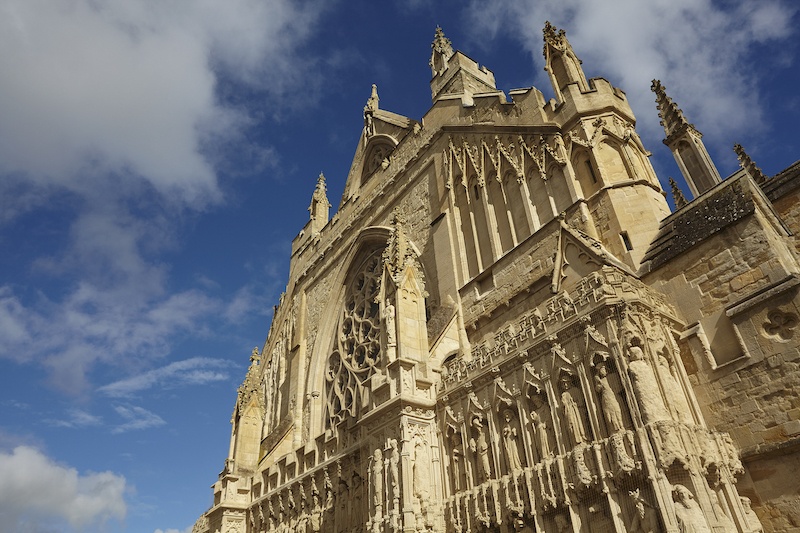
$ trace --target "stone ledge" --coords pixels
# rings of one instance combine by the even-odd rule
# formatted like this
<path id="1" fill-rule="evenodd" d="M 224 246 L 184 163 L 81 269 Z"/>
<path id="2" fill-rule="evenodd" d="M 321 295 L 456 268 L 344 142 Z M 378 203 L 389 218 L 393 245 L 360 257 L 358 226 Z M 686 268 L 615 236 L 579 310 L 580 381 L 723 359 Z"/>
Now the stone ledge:
<path id="1" fill-rule="evenodd" d="M 800 451 L 800 434 L 778 443 L 772 443 L 758 444 L 743 449 L 740 454 L 742 462 L 752 462 Z"/>

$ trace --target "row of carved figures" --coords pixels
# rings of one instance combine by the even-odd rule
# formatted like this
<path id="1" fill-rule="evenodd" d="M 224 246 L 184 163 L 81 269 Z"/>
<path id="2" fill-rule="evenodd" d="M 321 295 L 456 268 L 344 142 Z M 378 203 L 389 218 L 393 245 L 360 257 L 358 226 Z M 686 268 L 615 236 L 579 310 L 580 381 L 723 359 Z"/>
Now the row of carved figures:
<path id="1" fill-rule="evenodd" d="M 496 530 L 502 526 L 508 531 L 557 531 L 561 533 L 607 533 L 618 531 L 633 533 L 655 533 L 677 529 L 681 533 L 734 533 L 738 531 L 753 533 L 761 531 L 761 526 L 750 506 L 750 500 L 719 485 L 715 488 L 705 484 L 700 477 L 697 485 L 665 482 L 663 487 L 644 476 L 636 474 L 618 480 L 613 490 L 595 488 L 564 498 L 551 498 L 546 492 L 559 476 L 540 468 L 517 472 L 452 496 L 447 499 L 445 517 L 448 531 Z M 661 490 L 668 493 L 660 505 L 655 493 Z M 536 506 L 536 500 L 545 500 L 545 506 Z M 551 478 L 543 481 L 540 475 L 546 475 Z M 733 499 L 726 501 L 726 493 Z"/>
<path id="2" fill-rule="evenodd" d="M 663 354 L 654 354 L 656 365 L 646 359 L 640 345 L 630 345 L 627 351 L 627 378 L 621 375 L 613 358 L 604 352 L 596 352 L 587 369 L 570 367 L 565 363 L 550 381 L 543 379 L 528 365 L 518 372 L 518 381 L 524 381 L 524 395 L 515 385 L 512 391 L 499 376 L 485 393 L 494 397 L 494 410 L 486 400 L 483 404 L 474 391 L 466 398 L 466 408 L 456 415 L 451 405 L 446 407 L 445 430 L 453 473 L 453 490 L 475 485 L 487 479 L 547 460 L 555 455 L 564 454 L 578 446 L 608 437 L 618 445 L 617 454 L 623 464 L 631 464 L 630 453 L 615 435 L 639 426 L 632 415 L 631 408 L 636 409 L 643 424 L 664 420 L 692 424 L 694 420 L 675 368 Z M 472 461 L 465 461 L 465 445 L 471 453 Z M 627 392 L 625 379 L 629 380 L 631 393 Z"/>

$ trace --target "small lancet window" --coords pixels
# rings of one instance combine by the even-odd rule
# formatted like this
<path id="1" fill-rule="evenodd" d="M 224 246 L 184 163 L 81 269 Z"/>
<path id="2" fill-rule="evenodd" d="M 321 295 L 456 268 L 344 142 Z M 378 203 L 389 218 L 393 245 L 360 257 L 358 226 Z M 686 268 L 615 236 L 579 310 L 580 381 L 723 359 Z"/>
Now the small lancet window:
<path id="1" fill-rule="evenodd" d="M 623 230 L 620 234 L 621 237 L 626 250 L 629 251 L 633 250 L 632 242 L 631 241 L 627 232 Z"/>
<path id="2" fill-rule="evenodd" d="M 594 168 L 589 160 L 588 159 L 584 161 L 586 165 L 589 173 L 592 180 L 592 183 L 597 183 L 598 181 Z"/>

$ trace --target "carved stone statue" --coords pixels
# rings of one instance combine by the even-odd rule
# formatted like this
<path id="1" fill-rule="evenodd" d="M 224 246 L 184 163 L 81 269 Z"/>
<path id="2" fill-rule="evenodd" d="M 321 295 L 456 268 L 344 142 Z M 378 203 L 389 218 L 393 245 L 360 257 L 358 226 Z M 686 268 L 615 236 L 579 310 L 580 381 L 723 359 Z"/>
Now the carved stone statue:
<path id="1" fill-rule="evenodd" d="M 675 503 L 676 517 L 679 529 L 681 533 L 712 533 L 710 528 L 702 510 L 689 489 L 682 485 L 677 484 L 673 487 L 672 496 Z"/>
<path id="2" fill-rule="evenodd" d="M 473 428 L 475 436 L 470 439 L 470 448 L 476 456 L 476 461 L 478 464 L 481 475 L 481 480 L 485 481 L 491 478 L 491 466 L 489 454 L 489 443 L 483 426 L 482 417 L 477 415 L 473 417 L 471 424 Z"/>
<path id="3" fill-rule="evenodd" d="M 372 472 L 373 494 L 373 504 L 376 511 L 376 517 L 381 514 L 384 492 L 383 467 L 383 455 L 380 448 L 376 448 L 373 453 Z"/>
<path id="4" fill-rule="evenodd" d="M 659 353 L 656 357 L 658 372 L 665 390 L 667 394 L 669 410 L 675 420 L 689 424 L 694 423 L 685 393 L 679 384 L 674 368 L 663 354 Z"/>
<path id="5" fill-rule="evenodd" d="M 568 533 L 571 529 L 570 525 L 570 521 L 567 515 L 563 514 L 555 514 L 555 520 L 556 526 L 558 533 Z"/>
<path id="6" fill-rule="evenodd" d="M 539 457 L 541 461 L 553 455 L 549 440 L 547 424 L 543 415 L 538 411 L 548 411 L 545 407 L 546 403 L 540 394 L 535 394 L 531 399 L 533 408 L 530 413 L 532 427 L 534 434 L 534 446 L 538 447 Z"/>
<path id="7" fill-rule="evenodd" d="M 721 506 L 717 492 L 712 489 L 709 492 L 709 498 L 713 509 L 717 519 L 717 526 L 713 529 L 717 530 L 721 528 L 726 533 L 736 533 L 737 530 L 731 519 Z"/>
<path id="8" fill-rule="evenodd" d="M 571 445 L 574 446 L 588 441 L 581 413 L 578 405 L 573 396 L 571 390 L 573 388 L 569 379 L 565 378 L 560 380 L 560 385 L 562 390 L 561 397 L 565 429 L 569 438 Z"/>
<path id="9" fill-rule="evenodd" d="M 630 521 L 628 530 L 632 533 L 658 533 L 658 520 L 655 511 L 651 505 L 643 499 L 640 493 L 640 489 L 638 488 L 634 491 L 630 491 L 629 495 L 634 501 L 634 514 Z"/>
<path id="10" fill-rule="evenodd" d="M 395 502 L 399 500 L 400 494 L 400 487 L 399 468 L 400 456 L 398 448 L 398 444 L 396 439 L 390 439 L 389 442 L 390 450 L 389 465 L 389 469 L 391 481 L 392 497 Z"/>
<path id="11" fill-rule="evenodd" d="M 502 430 L 503 440 L 503 444 L 506 456 L 509 472 L 521 470 L 523 466 L 519 455 L 517 439 L 518 435 L 517 429 L 514 424 L 516 419 L 514 413 L 510 408 L 503 411 L 504 424 Z"/>
<path id="12" fill-rule="evenodd" d="M 752 533 L 759 533 L 763 531 L 763 527 L 760 522 L 757 516 L 753 511 L 751 507 L 751 500 L 746 497 L 740 497 L 740 501 L 741 501 L 744 512 L 745 519 L 748 527 L 748 531 Z"/>
<path id="13" fill-rule="evenodd" d="M 462 477 L 465 473 L 463 462 L 463 448 L 461 435 L 457 432 L 453 432 L 450 436 L 451 446 L 451 469 L 453 481 L 453 488 L 455 492 L 463 489 L 462 482 Z"/>
<path id="14" fill-rule="evenodd" d="M 544 319 L 541 313 L 538 308 L 534 308 L 532 315 L 533 328 L 534 334 L 540 330 L 544 330 Z"/>
<path id="15" fill-rule="evenodd" d="M 396 323 L 395 308 L 389 299 L 386 299 L 383 311 L 384 324 L 387 334 L 387 345 L 396 345 Z"/>
<path id="16" fill-rule="evenodd" d="M 608 371 L 605 364 L 600 363 L 597 368 L 597 373 L 595 377 L 595 388 L 599 396 L 601 408 L 609 433 L 612 434 L 623 430 L 624 426 L 621 408 L 615 393 L 611 387 L 608 380 Z"/>
<path id="17" fill-rule="evenodd" d="M 629 372 L 634 391 L 639 401 L 643 422 L 647 423 L 659 420 L 669 419 L 653 370 L 648 362 L 644 359 L 644 355 L 640 347 L 633 345 L 628 348 L 629 364 Z"/>
<path id="18" fill-rule="evenodd" d="M 414 496 L 418 499 L 420 506 L 420 511 L 423 516 L 427 515 L 427 511 L 429 502 L 431 482 L 430 477 L 430 466 L 431 464 L 428 443 L 418 435 L 414 439 L 413 472 L 413 484 Z"/>

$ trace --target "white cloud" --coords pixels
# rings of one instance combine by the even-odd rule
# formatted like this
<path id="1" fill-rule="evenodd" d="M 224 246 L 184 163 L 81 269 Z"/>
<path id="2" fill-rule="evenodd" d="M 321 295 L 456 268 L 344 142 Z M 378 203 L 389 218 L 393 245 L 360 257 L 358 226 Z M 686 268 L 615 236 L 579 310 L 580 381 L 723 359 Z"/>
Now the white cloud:
<path id="1" fill-rule="evenodd" d="M 183 530 L 173 529 L 165 529 L 167 530 L 157 529 L 153 532 L 155 533 L 191 533 L 193 526 L 191 526 Z"/>
<path id="2" fill-rule="evenodd" d="M 167 423 L 160 416 L 139 406 L 128 406 L 118 405 L 113 408 L 125 421 L 125 422 L 115 427 L 111 432 L 117 434 L 137 430 L 142 430 L 165 425 Z"/>
<path id="3" fill-rule="evenodd" d="M 65 419 L 53 420 L 49 421 L 53 426 L 71 428 L 81 428 L 101 425 L 103 421 L 102 417 L 94 415 L 81 409 L 71 409 L 67 412 L 67 416 Z"/>
<path id="4" fill-rule="evenodd" d="M 791 22 L 797 7 L 778 0 L 762 2 L 736 1 L 720 5 L 708 0 L 657 0 L 649 2 L 634 0 L 613 0 L 590 2 L 575 0 L 509 0 L 494 4 L 489 15 L 483 3 L 474 0 L 469 8 L 475 39 L 508 31 L 529 50 L 538 65 L 542 64 L 542 28 L 546 19 L 565 31 L 589 76 L 603 76 L 625 90 L 638 119 L 640 131 L 657 142 L 663 137 L 655 110 L 654 97 L 649 90 L 651 79 L 658 78 L 664 83 L 669 94 L 712 142 L 726 131 L 742 131 L 759 127 L 762 121 L 762 108 L 759 102 L 752 61 L 747 60 L 754 44 L 783 39 L 795 32 Z M 540 72 L 535 83 L 547 93 L 551 92 L 548 77 Z"/>
<path id="5" fill-rule="evenodd" d="M 49 1 L 5 0 L 0 7 L 0 70 L 15 74 L 0 78 L 0 173 L 30 179 L 40 186 L 54 184 L 87 195 L 99 181 L 143 180 L 171 199 L 194 206 L 220 199 L 217 178 L 204 150 L 204 141 L 234 136 L 249 120 L 242 110 L 226 106 L 215 93 L 221 73 L 278 98 L 308 75 L 295 47 L 309 35 L 320 12 L 312 2 L 301 6 L 289 0 L 232 0 L 224 2 L 209 0 L 104 0 L 57 0 Z"/>
<path id="6" fill-rule="evenodd" d="M 73 394 L 89 389 L 87 374 L 98 362 L 143 361 L 143 366 L 167 353 L 179 335 L 199 332 L 214 313 L 239 316 L 246 303 L 240 294 L 231 305 L 200 290 L 170 290 L 170 266 L 161 262 L 162 252 L 176 248 L 178 229 L 187 211 L 196 213 L 224 199 L 218 170 L 239 159 L 225 150 L 240 143 L 254 123 L 300 103 L 286 96 L 302 83 L 312 87 L 320 74 L 298 53 L 324 10 L 316 0 L 300 3 L 289 0 L 32 0 L 0 0 L 0 71 L 15 74 L 0 77 L 0 229 L 11 228 L 16 239 L 28 228 L 12 226 L 19 215 L 34 210 L 45 219 L 55 211 L 62 223 L 58 249 L 51 248 L 30 265 L 33 273 L 56 281 L 40 293 L 18 284 L 0 285 L 0 357 L 44 364 L 54 385 Z M 246 102 L 229 102 L 220 87 L 233 85 L 255 96 Z M 267 165 L 272 152 L 268 145 L 254 149 L 245 143 L 246 156 Z M 219 379 L 219 375 L 196 375 L 196 379 Z"/>
<path id="7" fill-rule="evenodd" d="M 87 388 L 87 372 L 97 362 L 113 363 L 126 355 L 138 355 L 146 361 L 167 354 L 176 336 L 196 330 L 221 304 L 200 292 L 191 290 L 165 296 L 158 294 L 159 286 L 149 289 L 145 284 L 153 282 L 144 278 L 140 286 L 135 277 L 126 279 L 121 285 L 105 288 L 86 282 L 79 283 L 76 289 L 62 302 L 52 302 L 43 297 L 35 304 L 25 306 L 9 287 L 0 287 L 0 327 L 13 330 L 14 335 L 6 337 L 0 347 L 0 355 L 22 362 L 39 361 L 48 369 L 52 384 L 66 392 L 78 394 Z"/>
<path id="8" fill-rule="evenodd" d="M 229 361 L 217 359 L 196 357 L 172 363 L 163 367 L 151 370 L 135 376 L 114 382 L 100 387 L 98 391 L 108 396 L 115 397 L 126 397 L 138 392 L 155 387 L 172 387 L 184 385 L 198 385 L 216 381 L 228 380 L 229 376 L 226 372 L 217 369 L 227 369 L 232 365 Z"/>
<path id="9" fill-rule="evenodd" d="M 0 533 L 10 533 L 25 530 L 49 530 L 53 526 L 59 531 L 65 531 L 66 527 L 85 530 L 89 526 L 101 525 L 110 520 L 123 520 L 126 514 L 126 503 L 124 497 L 126 486 L 125 478 L 111 472 L 90 473 L 80 474 L 73 468 L 58 464 L 34 448 L 27 446 L 18 446 L 10 453 L 0 452 L 0 516 L 4 517 L 0 524 Z"/>

